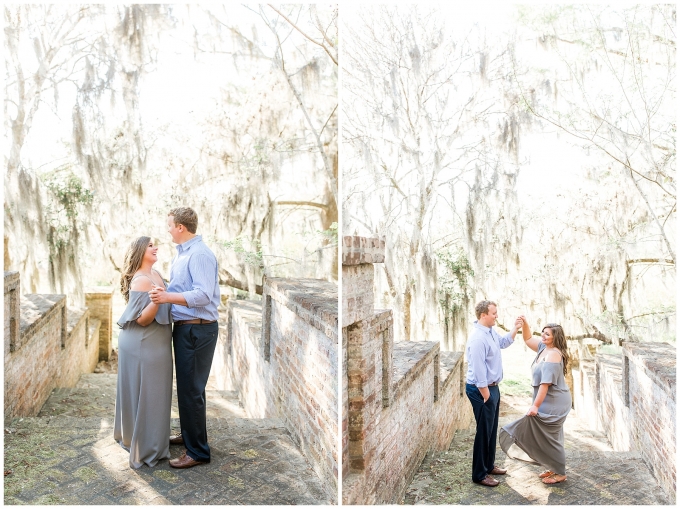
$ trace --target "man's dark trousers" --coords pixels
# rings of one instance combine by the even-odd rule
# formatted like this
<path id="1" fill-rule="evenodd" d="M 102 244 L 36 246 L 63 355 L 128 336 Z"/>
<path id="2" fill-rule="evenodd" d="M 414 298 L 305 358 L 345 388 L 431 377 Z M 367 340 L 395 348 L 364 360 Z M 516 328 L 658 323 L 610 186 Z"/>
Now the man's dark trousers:
<path id="1" fill-rule="evenodd" d="M 488 387 L 490 394 L 486 404 L 478 388 L 471 384 L 466 384 L 466 393 L 472 405 L 476 423 L 476 432 L 473 449 L 472 474 L 472 481 L 478 482 L 484 479 L 494 468 L 500 400 L 500 393 L 497 385 Z"/>
<path id="2" fill-rule="evenodd" d="M 206 421 L 206 408 L 205 389 L 208 379 L 218 336 L 218 322 L 206 324 L 191 324 L 175 325 L 173 332 L 173 337 L 178 403 L 182 436 L 188 455 L 196 461 L 210 462 L 210 450 L 208 443 Z"/>

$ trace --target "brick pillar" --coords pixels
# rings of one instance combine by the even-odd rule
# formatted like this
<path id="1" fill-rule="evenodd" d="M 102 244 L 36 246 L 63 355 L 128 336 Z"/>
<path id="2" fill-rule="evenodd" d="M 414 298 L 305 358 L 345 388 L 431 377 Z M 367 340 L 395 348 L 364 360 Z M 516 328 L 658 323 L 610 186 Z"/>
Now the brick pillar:
<path id="1" fill-rule="evenodd" d="M 91 318 L 100 320 L 101 323 L 99 335 L 99 361 L 108 361 L 112 348 L 112 328 L 113 324 L 112 317 L 112 300 L 114 289 L 109 286 L 88 287 L 85 292 L 86 305 L 89 309 Z"/>
<path id="2" fill-rule="evenodd" d="M 377 418 L 382 408 L 382 342 L 372 336 L 369 320 L 363 320 L 351 325 L 347 328 L 348 350 L 348 362 L 347 369 L 349 406 L 348 411 L 349 453 L 350 471 L 361 471 L 369 467 L 372 459 L 373 443 L 377 439 L 372 432 Z"/>
<path id="3" fill-rule="evenodd" d="M 343 444 L 348 441 L 349 472 L 358 472 L 369 470 L 373 461 L 373 456 L 380 439 L 373 431 L 383 407 L 390 404 L 391 364 L 393 334 L 391 328 L 391 312 L 375 312 L 373 291 L 374 271 L 373 263 L 384 263 L 384 240 L 347 235 L 343 240 L 342 266 L 343 298 L 342 321 L 343 339 L 346 343 L 347 358 L 344 376 L 346 380 L 343 386 L 348 407 L 347 426 L 343 426 Z"/>
<path id="4" fill-rule="evenodd" d="M 5 356 L 9 353 L 14 351 L 19 342 L 20 326 L 20 277 L 18 272 L 14 271 L 4 271 L 4 336 L 5 346 L 4 348 Z"/>

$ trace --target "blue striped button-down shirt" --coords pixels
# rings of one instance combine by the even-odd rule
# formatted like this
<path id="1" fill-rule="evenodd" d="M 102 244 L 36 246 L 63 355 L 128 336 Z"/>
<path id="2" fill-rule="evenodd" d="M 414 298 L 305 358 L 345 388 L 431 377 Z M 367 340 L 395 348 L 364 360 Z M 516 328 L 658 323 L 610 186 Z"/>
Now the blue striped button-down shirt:
<path id="1" fill-rule="evenodd" d="M 500 382 L 503 377 L 501 349 L 508 348 L 514 341 L 510 332 L 501 337 L 493 328 L 482 326 L 476 320 L 466 346 L 466 353 L 468 368 L 466 382 L 479 387 L 486 387 L 490 384 Z"/>
<path id="2" fill-rule="evenodd" d="M 210 320 L 218 320 L 218 306 L 220 302 L 220 295 L 218 279 L 218 267 L 216 258 L 212 251 L 202 242 L 202 236 L 198 235 L 183 243 L 176 246 L 178 254 L 173 260 L 171 268 L 170 281 L 167 291 L 181 293 L 187 302 L 187 306 L 172 304 L 172 315 L 173 321 L 194 319 L 199 318 Z"/>

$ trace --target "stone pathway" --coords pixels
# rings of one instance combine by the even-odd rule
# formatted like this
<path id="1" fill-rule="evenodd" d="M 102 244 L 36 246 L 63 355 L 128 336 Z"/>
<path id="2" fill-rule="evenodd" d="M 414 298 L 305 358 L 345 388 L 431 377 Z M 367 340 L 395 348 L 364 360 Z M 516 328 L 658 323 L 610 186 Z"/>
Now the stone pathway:
<path id="1" fill-rule="evenodd" d="M 502 482 L 498 487 L 491 488 L 473 484 L 470 477 L 474 434 L 474 421 L 468 429 L 458 431 L 455 435 L 449 450 L 438 454 L 428 454 L 409 487 L 403 503 L 409 504 L 506 505 L 639 505 L 665 504 L 669 502 L 638 454 L 634 452 L 614 452 L 604 434 L 592 430 L 572 412 L 565 424 L 565 445 L 567 461 L 567 481 L 551 487 L 541 483 L 537 475 L 544 470 L 541 466 L 507 458 L 504 452 L 498 446 L 495 464 L 508 469 L 508 475 L 495 477 Z M 501 403 L 500 426 L 523 416 L 531 403 L 531 398 L 524 396 L 502 396 Z"/>
<path id="2" fill-rule="evenodd" d="M 153 468 L 130 469 L 128 462 L 129 454 L 113 440 L 113 421 L 116 387 L 116 374 L 83 375 L 74 389 L 55 389 L 37 417 L 17 419 L 5 424 L 4 504 L 143 505 L 166 504 L 272 505 L 295 504 L 331 504 L 336 499 L 325 492 L 322 483 L 293 442 L 280 419 L 247 419 L 234 392 L 216 390 L 209 384 L 206 393 L 208 401 L 208 428 L 212 458 L 211 463 L 184 470 L 172 469 L 165 459 Z M 173 432 L 179 430 L 176 395 L 173 394 L 172 423 Z M 181 446 L 170 446 L 171 457 L 178 457 L 185 449 Z"/>

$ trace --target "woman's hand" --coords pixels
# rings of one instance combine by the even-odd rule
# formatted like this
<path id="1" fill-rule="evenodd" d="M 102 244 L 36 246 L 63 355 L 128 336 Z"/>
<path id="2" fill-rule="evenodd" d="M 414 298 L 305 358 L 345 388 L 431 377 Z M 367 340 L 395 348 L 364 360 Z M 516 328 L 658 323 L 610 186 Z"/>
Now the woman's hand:
<path id="1" fill-rule="evenodd" d="M 533 416 L 537 415 L 538 411 L 538 407 L 536 405 L 532 405 L 528 411 L 526 415 L 529 416 Z"/>
<path id="2" fill-rule="evenodd" d="M 166 293 L 165 289 L 159 286 L 153 286 L 149 294 L 150 298 L 155 304 L 159 304 L 167 302 L 165 297 Z"/>

